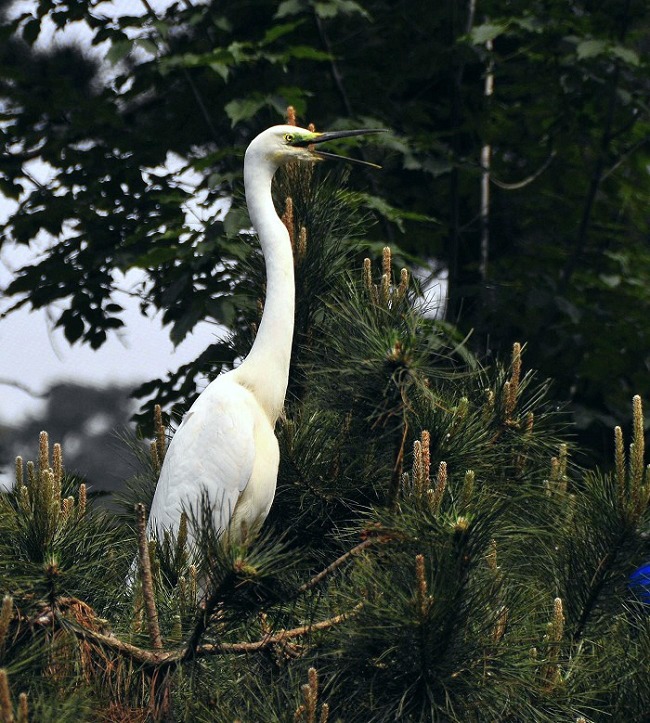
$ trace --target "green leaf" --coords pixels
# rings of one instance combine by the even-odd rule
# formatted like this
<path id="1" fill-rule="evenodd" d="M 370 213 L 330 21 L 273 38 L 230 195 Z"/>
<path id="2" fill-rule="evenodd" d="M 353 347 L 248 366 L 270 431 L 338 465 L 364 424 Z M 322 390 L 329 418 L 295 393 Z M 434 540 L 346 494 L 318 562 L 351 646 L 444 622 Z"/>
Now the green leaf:
<path id="1" fill-rule="evenodd" d="M 451 161 L 443 157 L 437 157 L 432 155 L 432 156 L 424 159 L 421 164 L 422 169 L 434 177 L 438 177 L 452 170 L 453 164 Z"/>
<path id="2" fill-rule="evenodd" d="M 276 93 L 272 94 L 269 99 L 270 104 L 278 113 L 282 117 L 285 115 L 287 106 L 290 105 L 294 107 L 298 116 L 304 116 L 307 110 L 307 100 L 312 94 L 303 90 L 303 89 L 291 86 L 282 86 L 277 89 Z"/>
<path id="3" fill-rule="evenodd" d="M 614 45 L 610 49 L 611 54 L 628 64 L 634 67 L 638 67 L 640 64 L 640 58 L 636 51 L 621 45 Z"/>
<path id="4" fill-rule="evenodd" d="M 153 24 L 162 38 L 167 39 L 169 35 L 169 24 L 162 20 L 156 19 Z"/>
<path id="5" fill-rule="evenodd" d="M 210 67 L 225 79 L 228 74 L 230 67 L 238 62 L 243 62 L 252 59 L 250 52 L 250 44 L 232 43 L 227 49 L 219 48 L 209 53 L 198 54 L 194 53 L 187 53 L 180 55 L 163 58 L 160 61 L 161 72 L 165 73 L 180 66 L 189 68 L 196 67 Z"/>
<path id="6" fill-rule="evenodd" d="M 274 17 L 277 19 L 281 19 L 288 16 L 295 15 L 305 11 L 308 7 L 300 0 L 285 0 L 279 5 Z"/>
<path id="7" fill-rule="evenodd" d="M 284 55 L 285 58 L 294 58 L 303 60 L 326 61 L 330 61 L 332 58 L 331 54 L 313 47 L 304 45 L 294 46 L 287 49 L 287 51 Z"/>
<path id="8" fill-rule="evenodd" d="M 435 219 L 427 215 L 401 209 L 395 207 L 390 204 L 384 199 L 374 195 L 368 194 L 355 194 L 355 197 L 359 198 L 367 208 L 371 209 L 383 216 L 388 220 L 396 224 L 400 231 L 404 232 L 404 221 L 411 221 L 421 223 L 429 223 L 436 222 Z"/>
<path id="9" fill-rule="evenodd" d="M 588 39 L 590 40 L 584 40 L 578 43 L 576 51 L 578 59 L 588 59 L 603 54 L 607 49 L 608 42 L 601 40 Z"/>
<path id="10" fill-rule="evenodd" d="M 56 326 L 63 326 L 64 334 L 69 343 L 73 344 L 76 341 L 81 337 L 84 331 L 84 324 L 80 315 L 67 309 L 61 316 Z"/>
<path id="11" fill-rule="evenodd" d="M 529 32 L 538 33 L 542 32 L 545 26 L 543 22 L 537 17 L 530 15 L 526 15 L 520 18 L 512 18 L 510 22 L 515 26 L 520 28 Z"/>
<path id="12" fill-rule="evenodd" d="M 581 320 L 582 316 L 581 310 L 574 304 L 564 297 L 558 295 L 554 300 L 557 307 L 559 309 L 569 317 L 574 324 L 579 324 Z"/>
<path id="13" fill-rule="evenodd" d="M 260 109 L 266 105 L 267 99 L 262 96 L 255 96 L 248 98 L 236 99 L 227 103 L 224 109 L 231 122 L 231 127 L 242 121 L 251 119 Z"/>
<path id="14" fill-rule="evenodd" d="M 228 238 L 236 238 L 242 230 L 250 226 L 250 220 L 246 211 L 241 206 L 232 206 L 224 218 L 224 232 Z"/>
<path id="15" fill-rule="evenodd" d="M 133 264 L 136 267 L 145 269 L 147 268 L 156 267 L 173 260 L 178 257 L 178 249 L 174 247 L 158 247 L 150 250 L 146 253 L 138 258 Z"/>
<path id="16" fill-rule="evenodd" d="M 195 301 L 187 312 L 181 316 L 178 320 L 174 322 L 170 335 L 171 340 L 175 346 L 181 343 L 198 322 L 203 318 L 204 308 L 202 303 Z"/>
<path id="17" fill-rule="evenodd" d="M 223 63 L 217 62 L 209 63 L 209 67 L 221 77 L 224 81 L 228 80 L 230 70 L 229 66 Z"/>
<path id="18" fill-rule="evenodd" d="M 135 41 L 127 40 L 119 40 L 112 43 L 111 47 L 106 54 L 106 60 L 114 66 L 128 56 L 132 49 Z"/>
<path id="19" fill-rule="evenodd" d="M 236 316 L 236 308 L 230 297 L 220 296 L 220 297 L 209 299 L 206 303 L 206 310 L 214 319 L 227 326 L 231 326 L 235 322 Z"/>
<path id="20" fill-rule="evenodd" d="M 495 39 L 505 31 L 507 26 L 504 24 L 485 23 L 485 24 L 474 27 L 470 32 L 469 36 L 472 43 L 478 45 L 484 45 L 487 41 Z"/>
<path id="21" fill-rule="evenodd" d="M 259 56 L 258 52 L 252 53 L 253 44 L 246 42 L 241 42 L 237 41 L 230 44 L 227 50 L 235 63 L 242 63 L 250 61 L 252 59 L 257 59 Z"/>
<path id="22" fill-rule="evenodd" d="M 4 178 L 0 178 L 0 193 L 6 198 L 18 200 L 24 189 L 20 183 L 14 182 Z"/>
<path id="23" fill-rule="evenodd" d="M 158 56 L 158 48 L 156 44 L 151 40 L 147 38 L 139 38 L 134 41 L 134 45 L 144 50 L 148 53 L 154 56 Z"/>
<path id="24" fill-rule="evenodd" d="M 366 18 L 370 17 L 367 11 L 358 3 L 353 0 L 329 0 L 326 2 L 315 2 L 313 7 L 317 15 L 323 19 L 330 19 L 335 17 L 340 14 L 345 15 L 350 15 L 356 13 L 360 14 Z"/>
<path id="25" fill-rule="evenodd" d="M 294 22 L 276 25 L 269 29 L 265 34 L 261 42 L 262 45 L 269 44 L 282 37 L 290 33 L 304 22 L 300 20 Z"/>
<path id="26" fill-rule="evenodd" d="M 618 274 L 601 274 L 599 277 L 602 282 L 609 288 L 612 289 L 616 288 L 621 285 L 622 277 Z"/>

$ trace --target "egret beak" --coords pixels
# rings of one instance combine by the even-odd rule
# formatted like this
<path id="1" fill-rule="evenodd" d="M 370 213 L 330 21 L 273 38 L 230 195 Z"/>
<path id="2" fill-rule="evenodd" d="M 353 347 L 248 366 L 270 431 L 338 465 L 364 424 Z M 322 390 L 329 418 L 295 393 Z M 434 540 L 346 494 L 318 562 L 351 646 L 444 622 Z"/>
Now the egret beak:
<path id="1" fill-rule="evenodd" d="M 381 168 L 381 166 L 364 160 L 346 157 L 316 149 L 312 146 L 325 142 L 353 136 L 386 132 L 386 129 L 360 129 L 358 130 L 347 130 L 318 133 L 314 133 L 313 137 L 309 138 L 305 144 L 317 159 L 332 159 L 345 161 L 374 168 Z"/>

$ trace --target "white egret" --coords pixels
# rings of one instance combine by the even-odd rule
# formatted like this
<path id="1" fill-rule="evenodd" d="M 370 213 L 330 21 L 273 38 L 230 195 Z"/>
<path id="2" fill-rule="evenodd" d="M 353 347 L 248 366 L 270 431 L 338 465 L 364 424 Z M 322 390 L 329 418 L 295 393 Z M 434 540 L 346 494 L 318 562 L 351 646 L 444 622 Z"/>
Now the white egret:
<path id="1" fill-rule="evenodd" d="M 249 144 L 244 161 L 244 184 L 250 218 L 259 238 L 266 265 L 266 296 L 263 314 L 253 346 L 241 365 L 213 380 L 188 411 L 172 440 L 166 454 L 150 509 L 148 533 L 160 539 L 166 530 L 177 533 L 182 509 L 199 517 L 202 498 L 206 498 L 212 510 L 214 529 L 234 541 L 257 531 L 266 517 L 274 499 L 279 461 L 279 447 L 274 432 L 274 426 L 283 408 L 288 381 L 294 322 L 295 289 L 293 256 L 288 232 L 275 210 L 271 194 L 272 179 L 279 166 L 292 161 L 313 162 L 323 158 L 342 158 L 315 149 L 315 144 L 343 137 L 378 132 L 374 129 L 319 133 L 288 125 L 279 125 L 262 132 Z"/>

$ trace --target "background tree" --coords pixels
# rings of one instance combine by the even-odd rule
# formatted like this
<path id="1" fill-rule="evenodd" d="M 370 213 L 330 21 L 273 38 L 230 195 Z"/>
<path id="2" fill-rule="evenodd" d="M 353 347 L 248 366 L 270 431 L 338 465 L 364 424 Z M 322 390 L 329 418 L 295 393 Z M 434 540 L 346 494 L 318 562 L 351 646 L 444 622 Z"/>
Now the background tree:
<path id="1" fill-rule="evenodd" d="M 5 466 L 4 472 L 13 473 L 13 461 L 18 454 L 30 459 L 37 459 L 38 434 L 45 428 L 53 439 L 62 444 L 66 450 L 66 458 L 69 469 L 80 475 L 92 493 L 109 493 L 122 487 L 124 480 L 134 474 L 135 458 L 130 458 L 125 449 L 125 439 L 133 436 L 131 418 L 136 408 L 129 387 L 109 387 L 103 389 L 67 383 L 61 383 L 52 386 L 46 393 L 46 406 L 38 417 L 30 417 L 17 427 L 4 427 L 2 431 L 2 459 Z"/>
<path id="2" fill-rule="evenodd" d="M 233 273 L 247 253 L 236 238 L 248 222 L 230 199 L 240 193 L 241 149 L 258 130 L 280 120 L 288 103 L 324 128 L 368 123 L 392 129 L 375 157 L 387 170 L 364 180 L 368 191 L 357 198 L 380 222 L 364 232 L 367 243 L 386 240 L 448 275 L 447 319 L 472 333 L 471 344 L 480 355 L 507 350 L 515 339 L 526 339 L 532 364 L 555 379 L 557 397 L 571 400 L 579 426 L 595 445 L 634 391 L 647 391 L 647 269 L 648 121 L 647 4 L 639 0 L 599 3 L 441 3 L 415 10 L 411 3 L 288 0 L 281 2 L 174 4 L 158 12 L 143 4 L 142 13 L 111 19 L 87 3 L 35 3 L 33 13 L 5 2 L 1 67 L 5 148 L 0 169 L 3 193 L 21 202 L 3 229 L 3 243 L 31 244 L 43 230 L 52 236 L 51 250 L 43 260 L 22 270 L 6 291 L 20 304 L 41 305 L 65 301 L 58 320 L 69 340 L 101 345 L 109 332 L 122 324 L 120 306 L 112 298 L 117 273 L 136 267 L 147 271 L 142 306 L 162 309 L 173 340 L 179 341 L 203 318 L 237 326 L 242 297 Z M 233 360 L 226 345 L 211 343 L 197 361 L 143 387 L 139 394 L 168 404 L 191 400 L 198 372 L 215 373 Z M 44 20 L 61 28 L 81 19 L 90 27 L 95 54 L 67 44 L 34 49 Z M 45 184 L 35 183 L 29 168 L 39 158 L 51 171 Z M 490 206 L 481 206 L 481 179 L 490 177 Z M 485 95 L 486 72 L 494 79 L 493 94 Z"/>

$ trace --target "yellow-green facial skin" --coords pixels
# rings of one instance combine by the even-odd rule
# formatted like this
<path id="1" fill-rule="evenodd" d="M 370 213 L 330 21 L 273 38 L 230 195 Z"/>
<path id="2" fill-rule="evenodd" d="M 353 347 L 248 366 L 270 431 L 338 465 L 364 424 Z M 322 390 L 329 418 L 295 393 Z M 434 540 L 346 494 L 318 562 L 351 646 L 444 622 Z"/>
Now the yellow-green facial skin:
<path id="1" fill-rule="evenodd" d="M 316 132 L 287 132 L 282 138 L 285 145 L 273 154 L 275 159 L 280 165 L 294 160 L 312 162 L 317 162 L 323 160 L 309 148 L 309 144 L 316 141 L 323 134 Z"/>
<path id="2" fill-rule="evenodd" d="M 308 133 L 287 133 L 284 137 L 285 141 L 290 145 L 295 146 L 300 146 L 314 142 L 324 134 L 317 132 L 312 132 Z"/>

